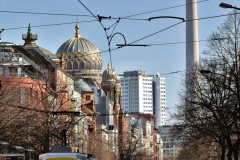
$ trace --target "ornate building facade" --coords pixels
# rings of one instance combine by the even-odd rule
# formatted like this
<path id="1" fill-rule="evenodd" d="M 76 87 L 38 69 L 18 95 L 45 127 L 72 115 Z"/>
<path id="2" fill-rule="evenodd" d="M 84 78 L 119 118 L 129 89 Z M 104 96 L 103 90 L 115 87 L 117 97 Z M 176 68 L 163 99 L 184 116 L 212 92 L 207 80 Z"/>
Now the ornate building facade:
<path id="1" fill-rule="evenodd" d="M 75 36 L 62 44 L 56 52 L 56 56 L 62 61 L 66 62 L 65 68 L 66 72 L 73 76 L 75 80 L 75 84 L 78 83 L 85 83 L 85 89 L 78 88 L 82 95 L 82 105 L 88 106 L 93 111 L 100 114 L 95 122 L 102 126 L 104 125 L 106 130 L 108 130 L 108 143 L 109 149 L 113 151 L 116 155 L 118 148 L 116 148 L 118 142 L 122 140 L 117 136 L 122 130 L 124 120 L 123 120 L 123 114 L 118 115 L 121 111 L 121 97 L 122 93 L 120 81 L 120 78 L 116 72 L 108 66 L 108 68 L 102 72 L 102 63 L 103 63 L 101 55 L 97 47 L 86 39 L 81 37 L 79 33 L 79 27 L 77 24 L 75 27 Z M 92 93 L 90 97 L 87 93 Z M 95 124 L 94 131 L 96 127 Z"/>

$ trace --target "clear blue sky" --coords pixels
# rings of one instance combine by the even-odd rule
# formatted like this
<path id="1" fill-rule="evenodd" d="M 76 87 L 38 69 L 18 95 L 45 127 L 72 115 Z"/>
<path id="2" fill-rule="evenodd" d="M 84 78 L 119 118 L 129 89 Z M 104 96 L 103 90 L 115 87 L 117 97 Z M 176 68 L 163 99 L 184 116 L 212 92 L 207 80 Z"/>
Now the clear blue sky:
<path id="1" fill-rule="evenodd" d="M 80 35 L 93 43 L 101 51 L 108 50 L 108 45 L 105 33 L 99 22 L 87 22 L 83 23 L 82 21 L 86 21 L 95 20 L 87 10 L 80 4 L 78 0 L 48 0 L 44 1 L 32 0 L 0 0 L 0 29 L 4 28 L 5 30 L 2 34 L 2 42 L 12 42 L 18 44 L 24 43 L 21 36 L 27 32 L 27 28 L 17 29 L 10 29 L 13 28 L 27 27 L 29 22 L 33 26 L 76 22 L 77 17 L 80 25 Z M 112 64 L 118 74 L 122 74 L 125 71 L 142 69 L 150 74 L 156 74 L 158 71 L 162 76 L 166 78 L 167 84 L 167 104 L 168 112 L 173 112 L 175 106 L 178 102 L 178 91 L 182 86 L 181 81 L 184 77 L 184 72 L 180 72 L 172 74 L 167 73 L 185 70 L 185 43 L 173 44 L 166 44 L 166 43 L 185 42 L 185 22 L 136 43 L 139 44 L 165 44 L 167 45 L 158 45 L 147 47 L 127 47 L 117 50 L 112 51 Z M 117 18 L 148 12 L 148 13 L 130 17 L 136 19 L 146 19 L 150 17 L 163 16 L 176 16 L 185 18 L 185 0 L 116 0 L 80 0 L 94 15 L 109 16 Z M 128 44 L 129 43 L 166 28 L 179 22 L 181 20 L 171 19 L 157 19 L 150 22 L 145 20 L 131 20 L 121 19 L 114 31 L 122 33 L 125 37 Z M 62 43 L 74 36 L 75 31 L 74 27 L 75 23 L 70 24 L 55 25 L 38 27 L 32 27 L 32 34 L 38 34 L 37 46 L 38 45 L 55 53 Z M 223 9 L 218 6 L 223 0 L 212 0 L 204 1 L 198 0 L 198 18 L 202 18 L 221 15 L 225 15 L 229 13 L 231 9 Z M 226 17 L 210 18 L 198 21 L 199 33 L 199 40 L 206 40 L 210 33 L 215 30 L 217 26 L 221 24 Z M 89 16 L 67 16 L 63 15 L 19 14 L 8 13 L 3 11 L 46 13 L 66 14 L 79 15 L 89 15 Z M 115 48 L 117 44 L 121 44 L 125 42 L 120 35 L 115 35 L 111 43 L 111 48 Z M 110 61 L 109 52 L 102 53 L 103 61 L 103 70 L 107 68 L 107 63 Z M 103 25 L 107 28 L 117 21 L 114 18 L 113 20 L 103 21 Z M 225 2 L 240 7 L 240 0 L 225 0 Z M 206 47 L 205 42 L 199 42 L 200 56 L 202 52 Z M 111 30 L 107 32 L 110 34 Z"/>

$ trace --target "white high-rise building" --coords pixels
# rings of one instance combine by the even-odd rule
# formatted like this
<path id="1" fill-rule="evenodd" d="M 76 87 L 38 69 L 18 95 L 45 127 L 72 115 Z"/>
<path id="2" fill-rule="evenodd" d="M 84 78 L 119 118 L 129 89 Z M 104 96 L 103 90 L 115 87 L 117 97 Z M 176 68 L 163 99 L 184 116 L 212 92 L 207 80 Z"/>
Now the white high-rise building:
<path id="1" fill-rule="evenodd" d="M 153 111 L 153 115 L 155 115 L 155 127 L 158 128 L 160 126 L 166 125 L 166 83 L 165 78 L 162 77 L 161 78 L 159 73 L 157 73 L 155 77 L 153 77 Z"/>
<path id="2" fill-rule="evenodd" d="M 143 71 L 126 71 L 128 72 L 124 72 L 123 78 L 121 78 L 122 93 L 122 104 L 123 108 L 125 111 L 130 113 L 135 112 L 153 114 L 152 87 L 152 77 L 147 75 L 147 72 Z"/>
<path id="3" fill-rule="evenodd" d="M 165 78 L 161 78 L 159 74 L 157 74 L 154 78 L 152 75 L 148 75 L 147 72 L 143 71 L 126 71 L 121 79 L 122 93 L 122 106 L 125 111 L 129 113 L 135 112 L 142 113 L 151 114 L 155 115 L 155 124 L 156 128 L 159 126 L 167 124 L 166 123 L 166 85 Z"/>

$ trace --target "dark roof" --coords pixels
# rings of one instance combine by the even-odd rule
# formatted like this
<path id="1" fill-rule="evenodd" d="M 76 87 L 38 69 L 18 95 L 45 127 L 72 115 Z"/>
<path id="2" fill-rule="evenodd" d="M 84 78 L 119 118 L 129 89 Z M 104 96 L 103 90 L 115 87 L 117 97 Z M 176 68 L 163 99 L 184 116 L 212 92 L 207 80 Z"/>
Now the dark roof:
<path id="1" fill-rule="evenodd" d="M 38 48 L 46 55 L 50 58 L 53 59 L 60 59 L 58 57 L 49 51 L 41 47 Z"/>
<path id="2" fill-rule="evenodd" d="M 25 56 L 29 57 L 33 57 L 35 56 L 20 45 L 13 45 L 12 47 L 14 48 L 25 55 Z"/>

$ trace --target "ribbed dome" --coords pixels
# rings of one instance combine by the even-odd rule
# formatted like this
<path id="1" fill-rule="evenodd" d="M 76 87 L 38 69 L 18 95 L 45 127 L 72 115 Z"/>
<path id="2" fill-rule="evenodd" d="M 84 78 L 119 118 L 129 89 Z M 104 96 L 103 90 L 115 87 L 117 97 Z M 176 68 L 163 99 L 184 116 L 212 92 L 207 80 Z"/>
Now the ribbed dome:
<path id="1" fill-rule="evenodd" d="M 78 89 L 80 91 L 92 91 L 92 90 L 86 82 L 85 83 L 82 79 L 78 79 L 80 80 L 75 81 L 75 85 L 76 89 Z"/>
<path id="2" fill-rule="evenodd" d="M 79 27 L 77 24 L 75 27 L 76 32 L 75 33 L 75 37 L 70 39 L 63 43 L 57 51 L 56 54 L 67 53 L 81 52 L 90 53 L 99 53 L 99 50 L 89 41 L 81 37 L 79 33 Z"/>
<path id="3" fill-rule="evenodd" d="M 79 37 L 76 37 L 72 38 L 63 43 L 57 51 L 57 53 L 55 54 L 66 53 L 83 52 L 88 53 L 99 53 L 99 50 L 89 41 L 83 38 Z"/>
<path id="4" fill-rule="evenodd" d="M 61 45 L 57 51 L 56 54 L 59 58 L 63 52 L 65 58 L 66 64 L 66 71 L 77 79 L 82 78 L 92 78 L 96 79 L 100 81 L 101 80 L 101 76 L 100 76 L 102 68 L 102 58 L 100 53 L 98 49 L 89 41 L 83 38 L 79 35 L 79 27 L 77 24 L 75 27 L 76 32 L 75 33 L 75 37 L 68 40 Z"/>
<path id="5" fill-rule="evenodd" d="M 110 81 L 115 81 L 116 77 L 116 73 L 113 68 L 112 70 L 109 66 L 109 65 L 108 63 L 108 68 L 105 70 L 104 71 L 102 74 L 102 79 L 103 81 L 107 81 L 112 80 Z"/>

